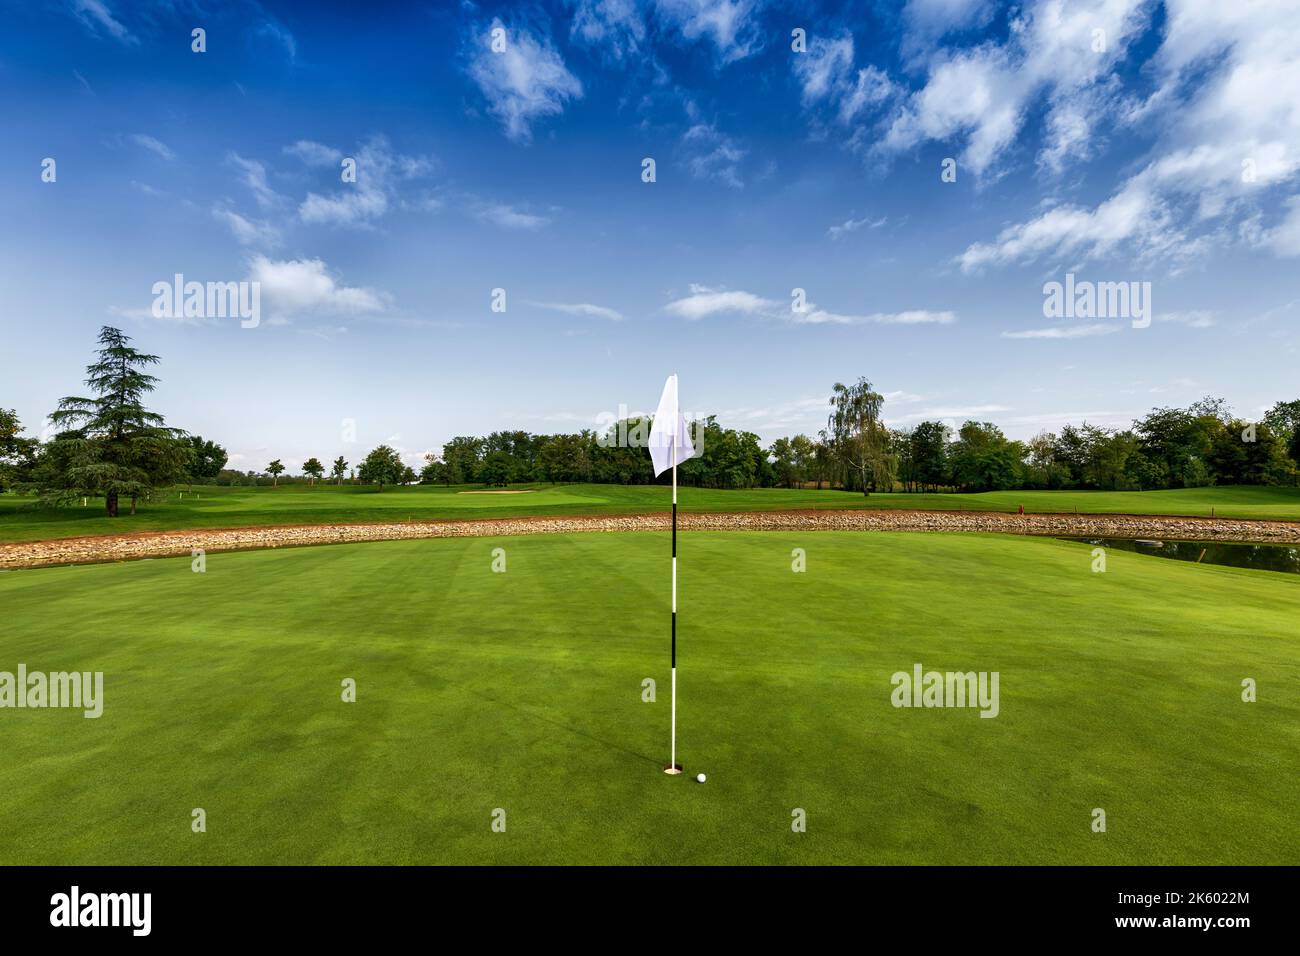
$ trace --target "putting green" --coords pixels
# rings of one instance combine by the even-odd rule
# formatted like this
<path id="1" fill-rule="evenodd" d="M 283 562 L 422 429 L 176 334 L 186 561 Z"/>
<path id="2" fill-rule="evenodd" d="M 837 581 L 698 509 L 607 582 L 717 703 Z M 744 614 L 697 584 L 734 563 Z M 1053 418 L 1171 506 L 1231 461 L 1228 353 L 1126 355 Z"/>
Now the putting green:
<path id="1" fill-rule="evenodd" d="M 1193 565 L 1112 551 L 1106 574 L 1093 574 L 1087 545 L 1012 537 L 930 534 L 685 533 L 680 540 L 679 757 L 689 773 L 707 772 L 707 784 L 661 774 L 668 755 L 668 541 L 664 534 L 592 534 L 414 541 L 210 555 L 201 575 L 184 558 L 0 573 L 1 671 L 104 671 L 104 715 L 92 720 L 73 710 L 0 709 L 0 863 L 1189 863 L 1296 863 L 1295 782 L 1300 773 L 1300 586 L 1288 575 Z M 1000 673 L 999 716 L 983 720 L 976 709 L 892 707 L 891 674 L 924 669 Z M 1258 703 L 1241 702 L 1241 681 L 1258 681 Z M 792 548 L 806 549 L 807 572 L 791 572 Z M 656 703 L 641 702 L 644 678 L 658 680 Z M 356 680 L 357 702 L 341 702 L 342 679 Z M 207 833 L 191 832 L 192 809 L 206 811 Z M 1105 809 L 1107 832 L 1092 832 L 1093 808 Z M 506 573 L 492 572 L 493 548 L 505 549 Z M 793 810 L 806 811 L 807 832 L 791 832 Z M 495 809 L 505 810 L 506 832 L 492 832 Z"/>

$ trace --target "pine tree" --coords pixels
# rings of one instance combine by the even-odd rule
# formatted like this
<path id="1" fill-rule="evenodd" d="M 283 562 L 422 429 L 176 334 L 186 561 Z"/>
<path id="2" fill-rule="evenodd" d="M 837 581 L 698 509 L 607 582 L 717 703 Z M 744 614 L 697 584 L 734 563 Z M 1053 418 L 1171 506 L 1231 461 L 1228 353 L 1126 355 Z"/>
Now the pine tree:
<path id="1" fill-rule="evenodd" d="M 118 329 L 106 326 L 100 330 L 98 360 L 88 367 L 86 382 L 94 397 L 64 397 L 50 419 L 63 430 L 54 441 L 54 459 L 65 463 L 46 477 L 45 495 L 58 501 L 86 495 L 104 495 L 108 516 L 117 517 L 119 497 L 130 496 L 132 515 L 138 499 L 149 497 L 155 488 L 183 477 L 190 455 L 182 441 L 183 431 L 167 427 L 162 416 L 145 408 L 142 398 L 156 387 L 157 379 L 143 370 L 159 361 L 158 356 L 142 353 L 129 346 L 130 338 Z"/>

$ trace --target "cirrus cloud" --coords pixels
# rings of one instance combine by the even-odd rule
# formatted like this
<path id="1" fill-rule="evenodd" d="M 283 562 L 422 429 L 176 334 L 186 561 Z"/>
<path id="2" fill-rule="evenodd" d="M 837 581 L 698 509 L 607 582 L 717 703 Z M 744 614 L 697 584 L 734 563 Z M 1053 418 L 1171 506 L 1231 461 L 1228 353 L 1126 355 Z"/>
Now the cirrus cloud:
<path id="1" fill-rule="evenodd" d="M 534 35 L 524 28 L 507 29 L 499 17 L 493 19 L 489 27 L 476 30 L 476 41 L 468 72 L 487 102 L 489 112 L 501 122 L 508 139 L 524 143 L 531 141 L 533 124 L 545 118 L 560 115 L 568 101 L 583 98 L 583 85 L 567 68 L 563 59 L 547 38 Z M 502 52 L 493 52 L 491 35 L 498 30 L 505 30 L 505 46 Z"/>

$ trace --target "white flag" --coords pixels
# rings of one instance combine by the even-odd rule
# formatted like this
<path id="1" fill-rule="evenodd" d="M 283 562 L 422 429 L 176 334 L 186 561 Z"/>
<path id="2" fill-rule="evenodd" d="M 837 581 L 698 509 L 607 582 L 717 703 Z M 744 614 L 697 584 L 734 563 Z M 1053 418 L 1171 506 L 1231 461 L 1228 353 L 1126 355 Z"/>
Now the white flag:
<path id="1" fill-rule="evenodd" d="M 687 432 L 686 423 L 678 405 L 678 384 L 676 375 L 670 375 L 667 380 L 653 422 L 648 443 L 656 477 L 673 466 L 674 462 L 679 465 L 696 454 Z"/>

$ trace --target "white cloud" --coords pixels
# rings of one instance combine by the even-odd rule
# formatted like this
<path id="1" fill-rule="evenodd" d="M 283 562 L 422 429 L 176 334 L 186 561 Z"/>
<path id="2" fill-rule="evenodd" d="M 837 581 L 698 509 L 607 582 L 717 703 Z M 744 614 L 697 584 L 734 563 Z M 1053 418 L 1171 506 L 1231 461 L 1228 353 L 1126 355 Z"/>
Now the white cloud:
<path id="1" fill-rule="evenodd" d="M 115 316 L 141 321 L 155 319 L 151 307 L 122 307 L 113 305 L 108 307 L 108 312 Z M 167 319 L 196 325 L 199 320 L 182 316 L 167 316 Z"/>
<path id="2" fill-rule="evenodd" d="M 343 157 L 342 151 L 314 141 L 306 140 L 299 140 L 289 146 L 284 147 L 283 152 L 287 155 L 294 156 L 304 163 L 311 166 L 339 166 Z"/>
<path id="3" fill-rule="evenodd" d="M 801 82 L 803 104 L 808 105 L 827 98 L 845 83 L 853 65 L 854 55 L 854 42 L 851 35 L 847 34 L 831 39 L 813 37 L 809 39 L 807 52 L 795 57 L 793 63 L 794 72 Z"/>
<path id="4" fill-rule="evenodd" d="M 336 174 L 333 178 L 339 183 L 335 191 L 326 195 L 310 191 L 299 207 L 299 216 L 305 223 L 366 227 L 385 215 L 396 198 L 400 183 L 429 175 L 435 167 L 433 159 L 426 156 L 410 156 L 393 153 L 386 137 L 376 135 L 355 151 L 356 169 L 356 182 L 344 183 Z M 285 149 L 311 166 L 338 165 L 343 157 L 342 152 L 310 141 L 299 141 Z"/>
<path id="5" fill-rule="evenodd" d="M 299 206 L 299 215 L 303 222 L 315 224 L 364 225 L 384 215 L 388 207 L 387 197 L 378 189 L 361 187 L 358 182 L 355 189 L 325 196 L 310 192 Z"/>
<path id="6" fill-rule="evenodd" d="M 745 406 L 720 409 L 716 413 L 721 421 L 729 422 L 767 437 L 767 441 L 777 437 L 785 437 L 806 431 L 815 433 L 826 421 L 829 400 L 825 397 L 808 397 L 761 407 Z"/>
<path id="7" fill-rule="evenodd" d="M 797 324 L 837 324 L 841 325 L 882 324 L 889 325 L 952 324 L 956 322 L 956 314 L 950 311 L 911 310 L 893 313 L 875 313 L 859 315 L 832 313 L 812 306 L 803 313 L 791 313 L 789 319 Z"/>
<path id="8" fill-rule="evenodd" d="M 577 0 L 570 37 L 598 49 L 606 59 L 618 62 L 637 55 L 646 38 L 646 26 L 635 0 Z"/>
<path id="9" fill-rule="evenodd" d="M 1027 222 L 1006 227 L 992 243 L 973 243 L 957 259 L 963 272 L 977 272 L 986 266 L 1021 260 L 1033 260 L 1047 254 L 1072 255 L 1093 258 L 1109 253 L 1125 241 L 1144 235 L 1146 249 L 1156 251 L 1171 244 L 1168 220 L 1159 201 L 1143 183 L 1131 180 L 1127 187 L 1091 210 L 1076 206 L 1058 206 Z"/>
<path id="10" fill-rule="evenodd" d="M 929 65 L 926 83 L 900 107 L 875 151 L 886 158 L 929 141 L 964 142 L 958 155 L 962 166 L 980 178 L 993 172 L 1017 136 L 1032 105 L 1041 97 L 1047 101 L 1051 117 L 1041 165 L 1056 171 L 1089 133 L 1088 116 L 1106 104 L 1102 94 L 1109 89 L 1110 70 L 1126 55 L 1128 45 L 1145 22 L 1150 3 L 1144 0 L 1037 0 L 1012 20 L 1008 41 L 937 53 Z M 955 3 L 913 4 L 911 9 L 937 38 L 949 25 L 979 23 L 986 12 L 980 5 Z M 1102 31 L 1102 50 L 1093 49 L 1097 30 Z"/>
<path id="11" fill-rule="evenodd" d="M 549 217 L 521 210 L 509 204 L 500 202 L 487 202 L 479 205 L 474 214 L 482 221 L 504 228 L 515 230 L 536 230 L 548 225 L 551 221 Z"/>
<path id="12" fill-rule="evenodd" d="M 885 72 L 869 64 L 866 68 L 858 69 L 850 85 L 843 90 L 839 105 L 838 118 L 841 123 L 848 124 L 854 121 L 869 108 L 884 103 L 897 93 L 897 89 Z"/>
<path id="13" fill-rule="evenodd" d="M 903 15 L 909 29 L 922 35 L 927 40 L 935 40 L 951 30 L 965 28 L 982 22 L 993 7 L 989 0 L 908 0 Z"/>
<path id="14" fill-rule="evenodd" d="M 252 192 L 259 206 L 267 208 L 277 205 L 282 201 L 282 197 L 273 190 L 269 185 L 266 167 L 262 162 L 245 158 L 232 151 L 228 155 L 228 161 L 242 172 L 242 181 Z"/>
<path id="15" fill-rule="evenodd" d="M 998 422 L 1006 431 L 1011 438 L 1018 434 L 1027 436 L 1051 429 L 1058 429 L 1068 424 L 1077 425 L 1082 422 L 1102 427 L 1127 427 L 1138 415 L 1132 412 L 1118 412 L 1106 410 L 1050 412 L 1005 417 L 1000 415 Z"/>
<path id="16" fill-rule="evenodd" d="M 624 318 L 622 314 L 611 308 L 585 303 L 575 303 L 575 304 L 529 301 L 525 304 L 540 308 L 557 311 L 576 316 L 601 318 L 612 321 L 620 321 Z"/>
<path id="17" fill-rule="evenodd" d="M 1072 339 L 1116 333 L 1122 330 L 1125 326 L 1118 324 L 1089 324 L 1085 325 L 1058 326 L 1018 331 L 1005 331 L 1001 333 L 1003 338 L 1014 339 Z"/>
<path id="18" fill-rule="evenodd" d="M 981 416 L 1009 411 L 1010 407 L 998 404 L 982 404 L 976 405 L 931 407 L 897 417 L 889 416 L 888 421 L 892 424 L 914 421 L 929 421 L 950 419 L 956 422 L 977 419 Z"/>
<path id="19" fill-rule="evenodd" d="M 916 93 L 892 122 L 878 148 L 886 154 L 900 152 L 928 140 L 955 140 L 965 137 L 966 145 L 960 156 L 961 164 L 977 176 L 983 175 L 1019 130 L 1022 115 L 1023 84 L 1003 49 L 987 47 L 957 55 L 933 68 L 925 87 Z"/>
<path id="20" fill-rule="evenodd" d="M 761 297 L 745 291 L 729 291 L 691 284 L 690 295 L 670 302 L 664 309 L 671 314 L 689 320 L 698 320 L 719 314 L 771 314 L 782 307 L 782 303 Z"/>
<path id="21" fill-rule="evenodd" d="M 147 134 L 137 133 L 129 137 L 132 142 L 164 159 L 169 161 L 175 159 L 175 153 L 165 144 L 156 138 Z"/>
<path id="22" fill-rule="evenodd" d="M 1155 322 L 1166 322 L 1186 325 L 1193 328 L 1207 328 L 1214 325 L 1214 314 L 1207 310 L 1190 310 L 1186 311 L 1177 311 L 1155 314 Z"/>
<path id="23" fill-rule="evenodd" d="M 956 315 L 950 311 L 910 310 L 890 313 L 850 314 L 833 313 L 818 307 L 812 303 L 806 303 L 804 312 L 794 312 L 790 303 L 762 297 L 744 290 L 728 290 L 692 284 L 689 295 L 670 302 L 664 309 L 670 314 L 693 321 L 724 314 L 756 316 L 784 321 L 800 325 L 848 325 L 871 324 L 897 325 L 950 324 L 956 322 Z"/>
<path id="24" fill-rule="evenodd" d="M 74 0 L 73 8 L 78 17 L 95 33 L 101 30 L 126 45 L 136 45 L 139 41 L 113 14 L 109 7 L 101 0 Z"/>
<path id="25" fill-rule="evenodd" d="M 267 39 L 284 50 L 288 60 L 292 63 L 296 61 L 297 43 L 293 34 L 282 25 L 272 21 L 265 21 L 256 32 L 257 37 Z"/>
<path id="26" fill-rule="evenodd" d="M 1069 163 L 1078 164 L 1091 158 L 1097 151 L 1099 137 L 1092 121 L 1093 116 L 1104 115 L 1118 88 L 1118 80 L 1103 86 L 1090 87 L 1083 90 L 1058 97 L 1047 115 L 1044 136 L 1046 143 L 1040 151 L 1037 160 L 1039 167 L 1054 175 L 1060 174 Z"/>
<path id="27" fill-rule="evenodd" d="M 1284 204 L 1287 211 L 1281 222 L 1263 236 L 1263 244 L 1280 257 L 1293 257 L 1300 256 L 1300 194 L 1286 200 Z"/>
<path id="28" fill-rule="evenodd" d="M 740 164 L 748 153 L 734 139 L 718 130 L 714 125 L 697 121 L 682 136 L 681 147 L 686 164 L 694 178 L 704 180 L 716 180 L 731 188 L 742 189 L 744 184 L 740 171 Z"/>
<path id="29" fill-rule="evenodd" d="M 723 64 L 746 58 L 761 46 L 756 13 L 759 6 L 758 0 L 656 0 L 656 8 L 661 18 L 678 29 L 685 38 L 693 41 L 704 37 L 712 41 Z"/>
<path id="30" fill-rule="evenodd" d="M 274 318 L 283 318 L 305 314 L 357 314 L 381 312 L 390 305 L 388 294 L 367 288 L 343 286 L 328 272 L 325 263 L 321 259 L 273 260 L 258 254 L 249 261 L 249 280 L 260 282 L 263 305 Z"/>
<path id="31" fill-rule="evenodd" d="M 214 219 L 227 225 L 236 239 L 241 245 L 271 247 L 279 244 L 281 238 L 279 229 L 266 220 L 251 220 L 228 208 L 218 206 L 213 208 L 212 212 Z"/>
<path id="32" fill-rule="evenodd" d="M 834 38 L 810 37 L 806 53 L 794 56 L 793 71 L 801 86 L 801 98 L 805 108 L 814 108 L 824 103 L 830 105 L 835 120 L 844 125 L 851 124 L 870 108 L 884 103 L 896 93 L 896 88 L 885 73 L 872 64 L 854 71 L 854 41 L 849 33 Z"/>
<path id="33" fill-rule="evenodd" d="M 873 220 L 868 217 L 855 220 L 851 218 L 840 224 L 830 226 L 826 234 L 833 239 L 838 239 L 845 235 L 858 231 L 864 227 L 875 229 L 884 225 L 887 221 L 887 217 L 883 217 Z"/>
<path id="34" fill-rule="evenodd" d="M 987 264 L 1034 260 L 1047 255 L 1077 253 L 1091 259 L 1131 245 L 1140 257 L 1189 258 L 1229 237 L 1234 220 L 1242 237 L 1286 256 L 1292 247 L 1289 217 L 1279 225 L 1280 232 L 1264 237 L 1251 225 L 1269 190 L 1295 179 L 1300 170 L 1300 98 L 1300 7 L 1289 0 L 1259 0 L 1250 4 L 1209 4 L 1193 0 L 1165 0 L 1167 19 L 1163 41 L 1148 66 L 1157 88 L 1145 101 L 1128 103 L 1124 117 L 1130 125 L 1157 129 L 1160 134 L 1144 165 L 1095 208 L 1061 207 L 1004 230 L 994 243 L 973 243 L 958 260 L 966 272 Z"/>
<path id="35" fill-rule="evenodd" d="M 531 141 L 532 125 L 543 118 L 561 114 L 568 99 L 582 99 L 582 84 L 566 67 L 562 58 L 546 38 L 537 38 L 523 28 L 507 30 L 505 51 L 496 54 L 491 48 L 491 31 L 505 28 L 500 18 L 494 18 L 490 27 L 478 30 L 474 54 L 469 65 L 469 74 L 486 98 L 489 110 L 502 124 L 508 138 L 521 142 Z"/>

